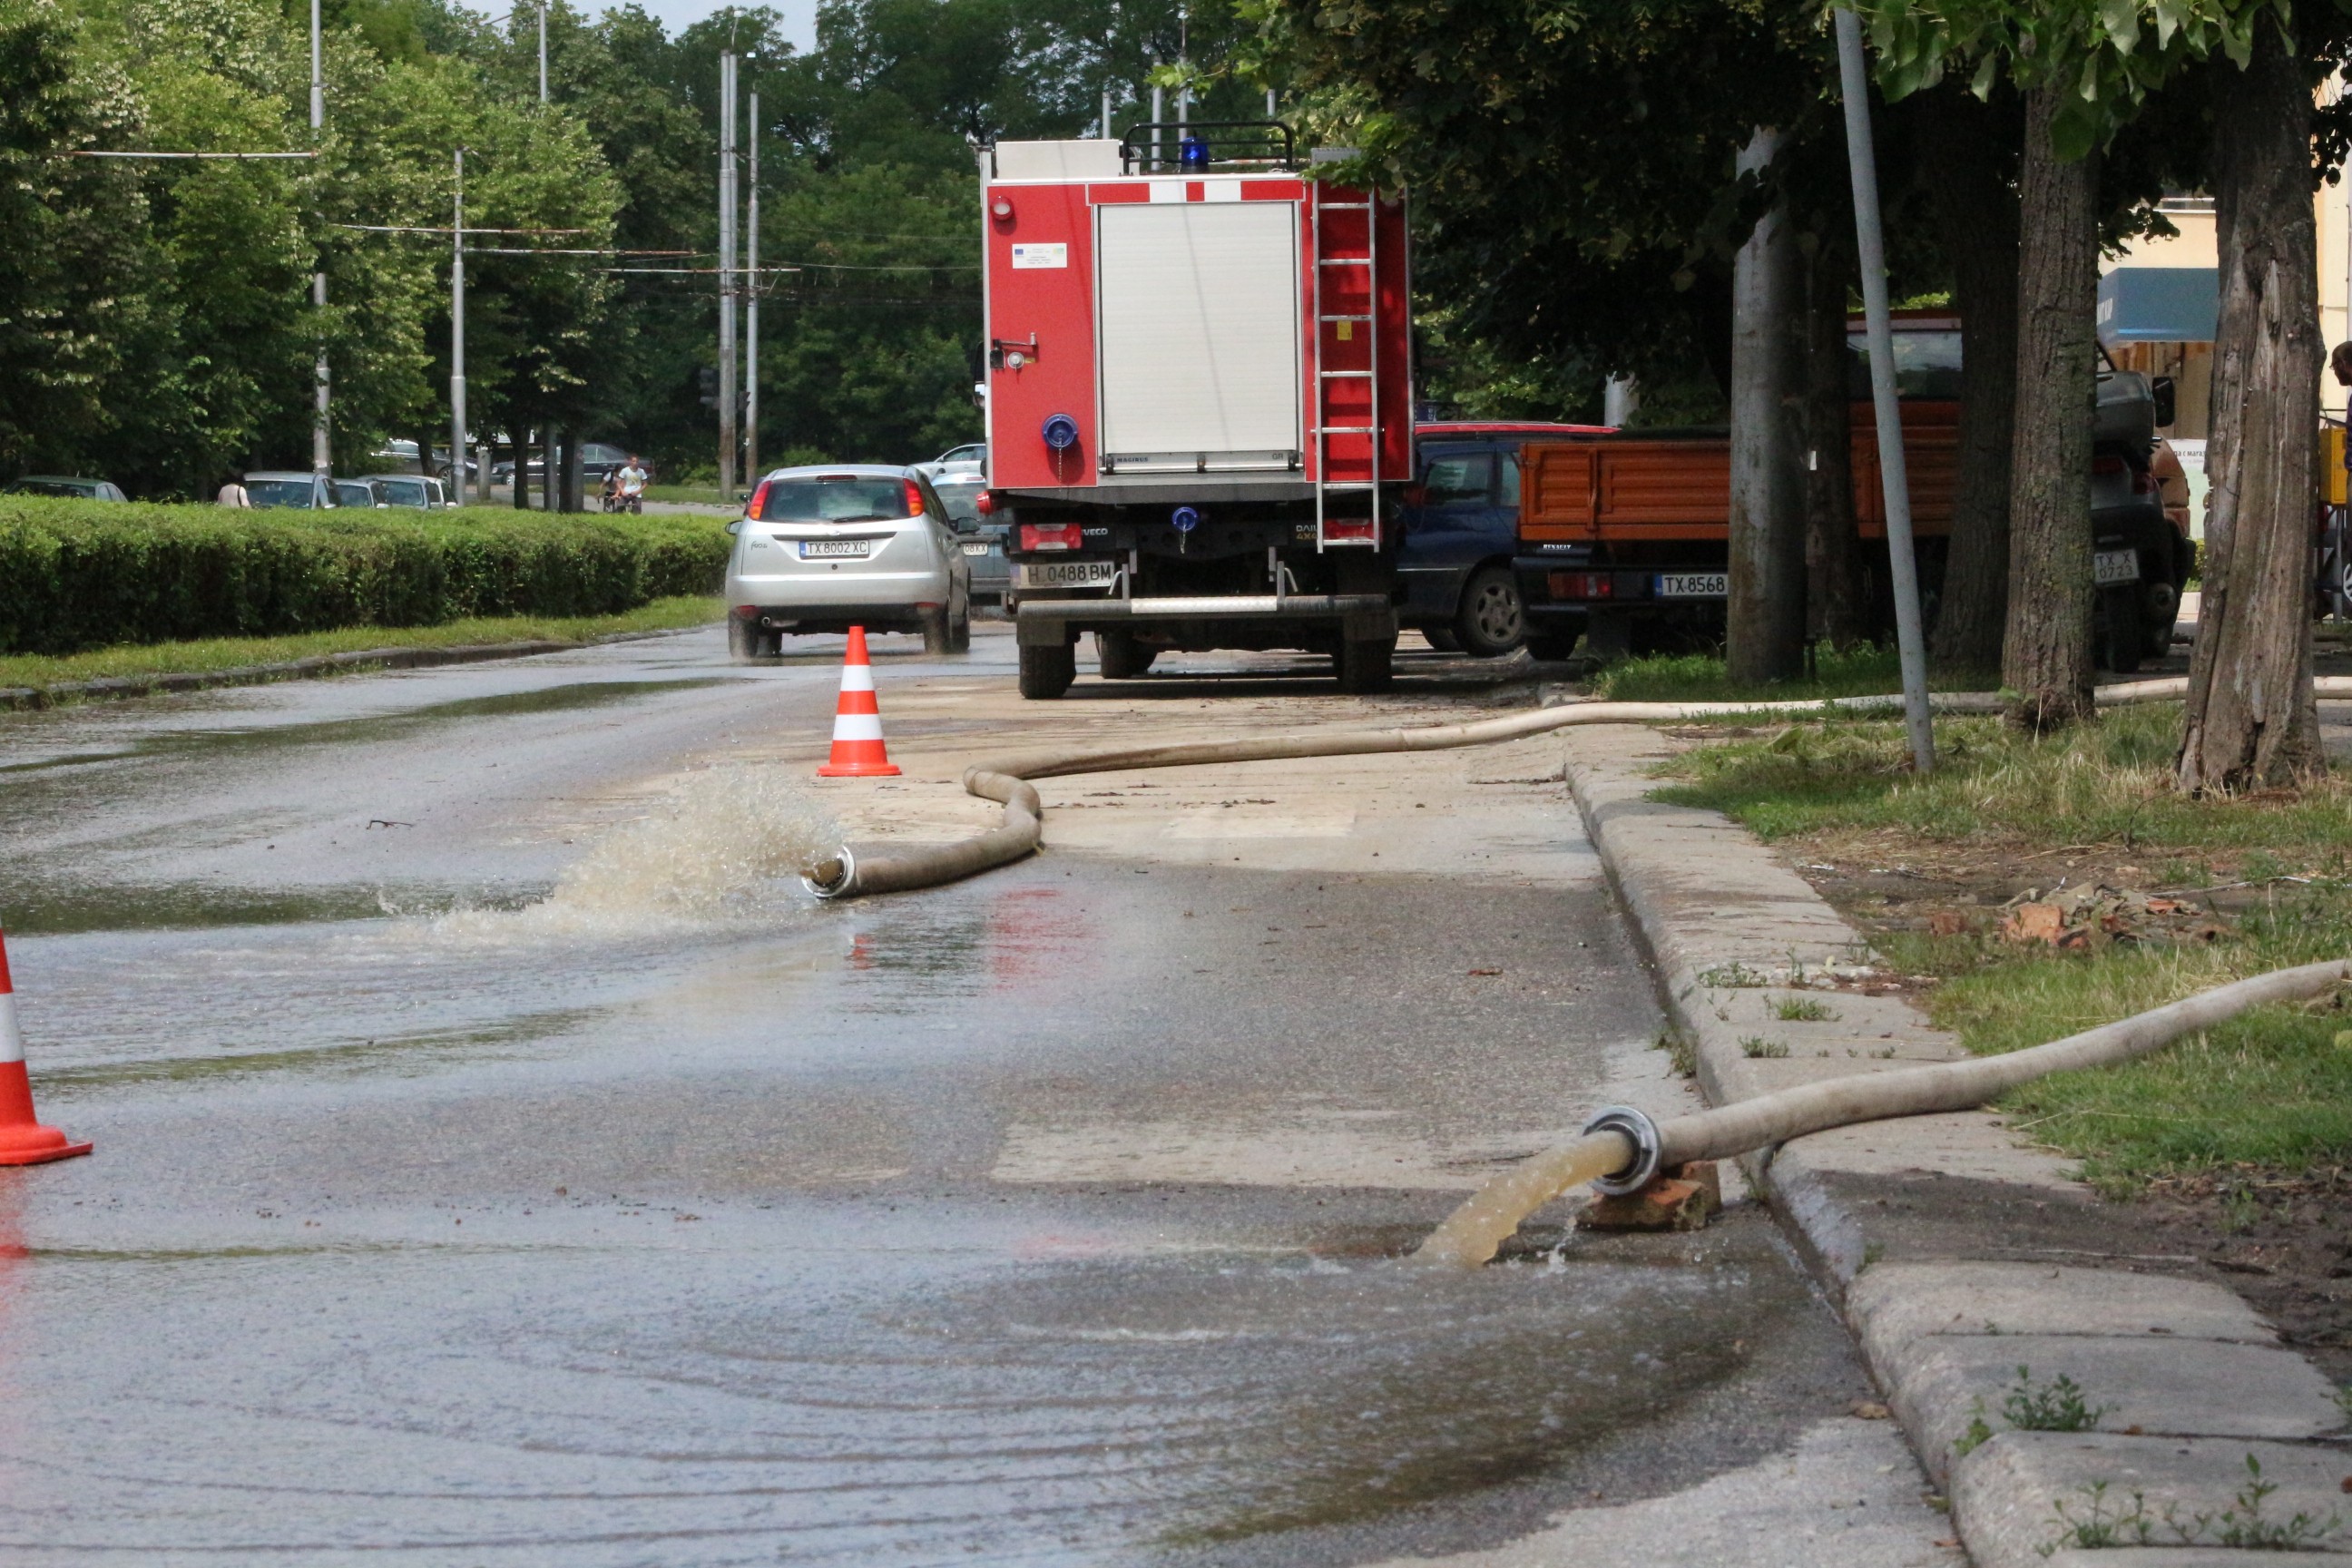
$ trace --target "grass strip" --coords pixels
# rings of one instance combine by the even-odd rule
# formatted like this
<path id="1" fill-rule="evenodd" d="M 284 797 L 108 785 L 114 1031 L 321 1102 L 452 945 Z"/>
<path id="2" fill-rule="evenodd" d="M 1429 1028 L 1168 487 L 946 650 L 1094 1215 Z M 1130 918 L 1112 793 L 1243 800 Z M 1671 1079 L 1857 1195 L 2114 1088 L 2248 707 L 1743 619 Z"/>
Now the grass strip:
<path id="1" fill-rule="evenodd" d="M 1620 661 L 1602 668 L 1590 682 L 1593 695 L 1605 700 L 1629 701 L 1728 701 L 1806 700 L 1895 693 L 1902 689 L 1898 656 L 1894 649 L 1864 648 L 1850 652 L 1819 651 L 1812 673 L 1800 679 L 1758 685 L 1731 682 L 1723 657 L 1705 654 L 1657 655 Z M 1986 684 L 1930 679 L 1930 689 L 1983 689 Z"/>
<path id="2" fill-rule="evenodd" d="M 724 600 L 701 595 L 660 598 L 634 610 L 602 616 L 470 617 L 425 627 L 359 626 L 277 637 L 215 638 L 157 644 L 127 644 L 78 654 L 0 656 L 0 688 L 46 688 L 104 679 L 206 673 L 286 662 L 318 656 L 394 647 L 443 647 L 533 640 L 585 641 L 598 637 L 681 628 L 716 622 L 724 616 Z"/>
<path id="3" fill-rule="evenodd" d="M 2019 875 L 2058 880 L 2061 860 L 2033 854 L 2063 847 L 2095 866 L 2102 855 L 2145 863 L 2151 890 L 2251 882 L 2211 942 L 2177 944 L 2115 942 L 2075 952 L 2008 942 L 1990 933 L 1875 929 L 1870 940 L 1891 967 L 1938 981 L 1925 1001 L 1929 1016 L 1979 1055 L 2012 1051 L 2113 1021 L 2259 972 L 2352 953 L 2352 782 L 2336 771 L 2303 790 L 2200 801 L 2175 795 L 2168 781 L 2182 720 L 2176 703 L 2111 710 L 2096 724 L 2037 741 L 1989 718 L 1938 721 L 1938 770 L 1924 777 L 1910 771 L 1901 725 L 1879 721 L 1801 724 L 1699 746 L 1666 765 L 1657 799 L 1721 811 L 1805 859 L 1846 833 L 1870 834 L 1870 855 L 1898 865 L 1906 844 L 1956 848 L 1990 865 L 2015 858 Z M 2084 1177 L 2114 1195 L 2142 1190 L 2151 1180 L 2242 1166 L 2305 1173 L 2352 1162 L 2352 1020 L 2340 995 L 2317 1005 L 2252 1013 L 2136 1063 L 2046 1079 L 2012 1093 L 2000 1106 L 2021 1131 L 2078 1160 Z"/>

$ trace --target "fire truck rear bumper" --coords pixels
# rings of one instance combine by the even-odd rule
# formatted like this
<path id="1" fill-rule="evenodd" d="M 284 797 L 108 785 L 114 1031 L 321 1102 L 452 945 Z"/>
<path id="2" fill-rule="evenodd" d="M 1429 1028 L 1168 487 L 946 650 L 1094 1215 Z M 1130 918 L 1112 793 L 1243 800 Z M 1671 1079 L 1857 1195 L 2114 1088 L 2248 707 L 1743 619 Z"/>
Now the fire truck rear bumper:
<path id="1" fill-rule="evenodd" d="M 1229 595 L 1186 597 L 1020 599 L 1015 616 L 1022 642 L 1058 643 L 1073 625 L 1082 627 L 1120 624 L 1213 621 L 1343 622 L 1346 637 L 1369 638 L 1395 634 L 1395 608 L 1387 595 L 1377 594 L 1300 595 Z"/>
<path id="2" fill-rule="evenodd" d="M 1282 595 L 1076 599 L 1022 599 L 1017 609 L 1020 619 L 1097 621 L 1231 618 L 1338 619 L 1359 616 L 1388 614 L 1391 603 L 1386 595 Z"/>

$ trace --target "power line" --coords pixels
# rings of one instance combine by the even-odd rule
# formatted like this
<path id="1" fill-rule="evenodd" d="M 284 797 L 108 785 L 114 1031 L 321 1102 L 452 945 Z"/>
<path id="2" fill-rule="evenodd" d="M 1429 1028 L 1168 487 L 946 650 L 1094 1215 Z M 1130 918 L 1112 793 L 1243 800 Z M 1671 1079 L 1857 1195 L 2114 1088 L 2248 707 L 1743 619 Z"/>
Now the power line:
<path id="1" fill-rule="evenodd" d="M 63 152 L 64 156 L 93 158 L 247 161 L 273 160 L 313 159 L 321 155 L 317 152 L 270 152 L 250 153 L 80 149 Z"/>
<path id="2" fill-rule="evenodd" d="M 448 235 L 460 231 L 449 226 L 395 226 L 353 224 L 337 224 L 337 227 L 370 232 L 440 235 Z M 462 232 L 468 234 L 574 236 L 594 232 L 585 228 L 490 228 L 467 226 Z"/>

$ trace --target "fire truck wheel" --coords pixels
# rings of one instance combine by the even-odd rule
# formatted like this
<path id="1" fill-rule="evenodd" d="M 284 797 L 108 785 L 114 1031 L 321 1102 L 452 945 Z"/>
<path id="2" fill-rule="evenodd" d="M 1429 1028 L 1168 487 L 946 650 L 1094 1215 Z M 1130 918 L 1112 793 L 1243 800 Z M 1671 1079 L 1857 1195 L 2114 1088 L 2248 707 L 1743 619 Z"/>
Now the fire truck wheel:
<path id="1" fill-rule="evenodd" d="M 1113 629 L 1095 632 L 1094 637 L 1099 674 L 1106 679 L 1133 679 L 1147 674 L 1156 658 L 1158 649 L 1141 646 L 1131 631 Z"/>
<path id="2" fill-rule="evenodd" d="M 1489 658 L 1506 656 L 1518 648 L 1525 639 L 1526 619 L 1518 589 L 1508 569 L 1491 565 L 1474 574 L 1465 585 L 1454 629 L 1464 651 L 1475 658 Z"/>
<path id="3" fill-rule="evenodd" d="M 1065 644 L 1058 647 L 1022 646 L 1019 650 L 1019 690 L 1025 700 L 1054 700 L 1063 696 L 1076 678 L 1076 654 L 1074 646 Z"/>
<path id="4" fill-rule="evenodd" d="M 1393 637 L 1370 640 L 1343 640 L 1335 660 L 1340 690 L 1349 694 L 1362 694 L 1388 689 L 1392 677 Z"/>

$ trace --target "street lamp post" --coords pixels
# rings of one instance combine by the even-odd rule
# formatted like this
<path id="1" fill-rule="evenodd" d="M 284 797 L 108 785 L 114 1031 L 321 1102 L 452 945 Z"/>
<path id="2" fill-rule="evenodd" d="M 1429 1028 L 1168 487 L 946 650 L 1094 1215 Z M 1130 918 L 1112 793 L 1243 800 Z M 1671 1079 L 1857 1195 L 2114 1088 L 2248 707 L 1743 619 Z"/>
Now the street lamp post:
<path id="1" fill-rule="evenodd" d="M 719 56 L 719 249 L 718 263 L 719 304 L 718 387 L 719 421 L 719 482 L 722 505 L 731 500 L 736 486 L 738 397 L 737 373 L 735 247 L 737 208 L 736 154 L 737 56 L 730 50 Z"/>
<path id="2" fill-rule="evenodd" d="M 318 315 L 319 341 L 314 367 L 313 473 L 323 481 L 331 470 L 330 407 L 330 368 L 326 347 L 327 279 L 322 260 L 312 278 L 313 304 Z M 310 0 L 310 120 L 316 145 L 323 130 L 324 106 L 320 0 Z"/>
<path id="3" fill-rule="evenodd" d="M 759 176 L 760 98 L 755 89 L 749 96 L 749 115 L 746 130 L 749 144 L 748 175 L 749 190 L 745 241 L 744 458 L 744 481 L 747 487 L 756 482 L 759 471 L 759 395 L 758 360 L 760 344 L 759 298 L 760 185 Z"/>
<path id="4" fill-rule="evenodd" d="M 548 66 L 548 11 L 546 0 L 540 0 L 538 10 L 538 73 L 539 99 L 542 106 L 549 101 Z"/>
<path id="5" fill-rule="evenodd" d="M 463 174 L 464 149 L 460 146 L 454 153 L 455 183 L 451 312 L 451 355 L 450 398 L 452 421 L 451 444 L 451 487 L 457 506 L 466 505 L 465 468 L 467 447 L 467 378 L 466 374 Z"/>

